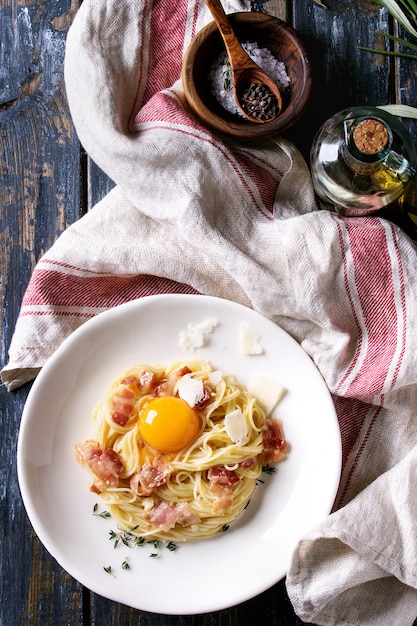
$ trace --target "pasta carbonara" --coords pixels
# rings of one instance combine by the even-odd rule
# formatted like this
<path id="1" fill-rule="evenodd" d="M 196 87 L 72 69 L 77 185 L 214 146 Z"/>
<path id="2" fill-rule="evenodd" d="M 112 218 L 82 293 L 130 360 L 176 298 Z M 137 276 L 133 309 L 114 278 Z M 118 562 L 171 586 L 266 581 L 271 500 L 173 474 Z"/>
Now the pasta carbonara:
<path id="1" fill-rule="evenodd" d="M 141 364 L 126 372 L 114 382 L 94 411 L 91 438 L 75 446 L 76 457 L 83 467 L 88 468 L 93 479 L 91 489 L 100 495 L 120 528 L 149 539 L 178 542 L 199 540 L 213 536 L 237 517 L 248 503 L 264 465 L 280 461 L 286 454 L 286 445 L 279 420 L 267 418 L 255 399 L 232 375 L 213 370 L 206 360 L 174 362 L 168 367 Z"/>

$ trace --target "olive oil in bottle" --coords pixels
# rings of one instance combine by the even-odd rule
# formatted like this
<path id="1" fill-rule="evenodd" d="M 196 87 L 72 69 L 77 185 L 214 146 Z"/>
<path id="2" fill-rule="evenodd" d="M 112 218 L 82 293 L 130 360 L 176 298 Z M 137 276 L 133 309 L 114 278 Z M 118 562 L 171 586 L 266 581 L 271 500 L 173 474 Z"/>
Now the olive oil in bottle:
<path id="1" fill-rule="evenodd" d="M 314 188 L 318 197 L 325 205 L 329 205 L 342 215 L 351 216 L 360 216 L 377 213 L 396 202 L 404 194 L 409 181 L 415 177 L 417 156 L 412 138 L 403 124 L 395 117 L 383 110 L 373 107 L 353 107 L 339 112 L 327 120 L 316 135 L 311 149 L 310 162 Z"/>

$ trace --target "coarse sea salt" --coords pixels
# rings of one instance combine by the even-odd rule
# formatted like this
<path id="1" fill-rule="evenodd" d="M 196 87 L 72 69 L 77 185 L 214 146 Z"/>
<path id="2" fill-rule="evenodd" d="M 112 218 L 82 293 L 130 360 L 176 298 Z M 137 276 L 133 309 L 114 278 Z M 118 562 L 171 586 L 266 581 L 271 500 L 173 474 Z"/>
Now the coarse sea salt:
<path id="1" fill-rule="evenodd" d="M 236 103 L 232 84 L 230 63 L 226 51 L 218 56 L 210 68 L 209 79 L 211 83 L 211 90 L 217 101 L 229 112 L 243 116 Z M 287 73 L 284 62 L 278 60 L 269 49 L 259 47 L 258 43 L 254 42 L 248 42 L 241 44 L 249 55 L 275 82 L 283 93 L 289 87 L 291 80 Z"/>

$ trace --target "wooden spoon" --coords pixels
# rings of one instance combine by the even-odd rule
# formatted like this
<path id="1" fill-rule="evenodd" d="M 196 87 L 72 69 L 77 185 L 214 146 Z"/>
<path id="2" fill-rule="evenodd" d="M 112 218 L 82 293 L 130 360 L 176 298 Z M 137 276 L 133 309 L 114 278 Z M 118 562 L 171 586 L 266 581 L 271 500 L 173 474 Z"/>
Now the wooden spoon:
<path id="1" fill-rule="evenodd" d="M 205 0 L 208 7 L 218 27 L 226 48 L 230 62 L 232 71 L 232 81 L 236 102 L 240 110 L 245 117 L 252 122 L 263 123 L 271 121 L 277 117 L 282 108 L 282 97 L 277 85 L 269 75 L 257 64 L 253 60 L 247 53 L 242 46 L 233 30 L 231 25 L 226 15 L 220 0 Z M 243 104 L 244 100 L 244 95 L 251 83 L 259 85 L 264 85 L 272 94 L 276 100 L 276 114 L 266 119 L 260 119 L 249 114 L 245 109 Z"/>

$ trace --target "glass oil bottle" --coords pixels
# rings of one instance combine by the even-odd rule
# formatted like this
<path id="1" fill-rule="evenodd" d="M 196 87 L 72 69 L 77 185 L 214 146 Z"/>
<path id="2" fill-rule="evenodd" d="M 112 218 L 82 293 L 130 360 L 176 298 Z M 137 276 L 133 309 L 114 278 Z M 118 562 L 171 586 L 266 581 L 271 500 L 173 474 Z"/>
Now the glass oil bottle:
<path id="1" fill-rule="evenodd" d="M 394 205 L 399 198 L 404 195 L 407 185 L 416 176 L 416 150 L 411 136 L 400 120 L 382 109 L 362 106 L 346 109 L 335 114 L 320 128 L 313 142 L 310 157 L 311 172 L 315 191 L 324 208 L 331 208 L 344 216 L 362 216 L 377 213 Z"/>

